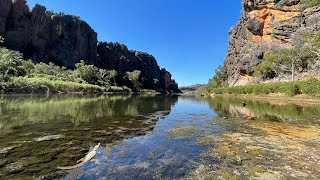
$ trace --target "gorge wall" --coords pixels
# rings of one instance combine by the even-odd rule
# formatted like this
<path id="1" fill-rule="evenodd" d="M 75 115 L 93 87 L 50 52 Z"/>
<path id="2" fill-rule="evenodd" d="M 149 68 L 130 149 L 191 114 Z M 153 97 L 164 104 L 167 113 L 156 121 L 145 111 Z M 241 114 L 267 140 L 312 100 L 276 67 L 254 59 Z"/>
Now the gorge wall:
<path id="1" fill-rule="evenodd" d="M 177 88 L 177 84 L 171 78 L 171 74 L 164 69 L 160 69 L 155 58 L 147 53 L 129 50 L 126 46 L 118 43 L 114 43 L 98 42 L 97 38 L 97 34 L 87 23 L 76 16 L 68 15 L 61 13 L 57 14 L 50 11 L 47 11 L 45 7 L 37 4 L 30 10 L 25 0 L 0 0 L 0 36 L 5 37 L 5 46 L 10 49 L 22 52 L 25 58 L 33 60 L 35 62 L 52 62 L 58 65 L 67 67 L 72 69 L 80 60 L 84 60 L 87 64 L 91 64 L 95 65 L 99 68 L 106 69 L 114 69 L 120 74 L 127 71 L 140 70 L 144 88 L 154 88 L 154 82 L 158 80 L 159 88 L 168 90 Z"/>
<path id="2" fill-rule="evenodd" d="M 298 42 L 302 32 L 315 32 L 320 30 L 320 7 L 314 7 L 302 10 L 300 6 L 299 7 L 300 0 L 242 0 L 243 6 L 242 16 L 235 26 L 230 29 L 229 36 L 229 47 L 227 55 L 225 59 L 225 66 L 228 72 L 228 82 L 229 86 L 234 86 L 247 84 L 251 82 L 255 67 L 258 65 L 266 54 L 276 52 L 285 47 L 295 46 Z"/>

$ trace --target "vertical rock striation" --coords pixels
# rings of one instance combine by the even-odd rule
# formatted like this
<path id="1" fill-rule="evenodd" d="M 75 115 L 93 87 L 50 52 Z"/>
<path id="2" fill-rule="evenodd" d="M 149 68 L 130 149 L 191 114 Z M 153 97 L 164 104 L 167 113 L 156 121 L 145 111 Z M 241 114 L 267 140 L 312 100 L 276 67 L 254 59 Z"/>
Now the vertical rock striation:
<path id="1" fill-rule="evenodd" d="M 255 68 L 262 60 L 265 54 L 276 52 L 282 48 L 296 45 L 298 35 L 305 31 L 314 32 L 320 30 L 320 8 L 318 7 L 309 8 L 302 11 L 299 6 L 300 0 L 242 0 L 243 4 L 243 12 L 241 18 L 234 27 L 232 27 L 229 33 L 229 47 L 227 55 L 225 59 L 225 65 L 228 71 L 228 85 L 233 86 L 242 85 L 250 83 Z"/>
<path id="2" fill-rule="evenodd" d="M 75 63 L 79 62 L 81 59 L 85 59 L 89 64 L 96 64 L 96 53 L 97 35 L 87 23 L 83 21 L 78 17 L 69 15 L 59 14 L 55 14 L 46 10 L 46 8 L 37 4 L 30 12 L 25 0 L 17 0 L 13 1 L 9 0 L 0 0 L 0 19 L 1 23 L 0 28 L 0 34 L 6 38 L 6 45 L 8 48 L 22 52 L 26 58 L 29 58 L 36 62 L 53 62 L 58 65 L 65 66 L 69 68 L 73 68 Z"/>

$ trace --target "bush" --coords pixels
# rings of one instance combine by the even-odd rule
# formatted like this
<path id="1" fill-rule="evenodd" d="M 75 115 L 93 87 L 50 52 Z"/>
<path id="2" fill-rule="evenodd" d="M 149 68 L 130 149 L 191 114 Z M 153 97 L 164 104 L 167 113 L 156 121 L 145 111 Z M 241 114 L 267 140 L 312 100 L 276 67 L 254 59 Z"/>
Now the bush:
<path id="1" fill-rule="evenodd" d="M 254 72 L 254 76 L 261 77 L 259 78 L 266 79 L 271 79 L 275 77 L 276 75 L 274 68 L 275 70 L 275 65 L 274 61 L 278 58 L 277 54 L 268 54 L 270 55 L 266 55 L 261 63 L 257 66 L 256 67 Z"/>
<path id="2" fill-rule="evenodd" d="M 125 86 L 120 87 L 118 86 L 111 86 L 108 90 L 108 92 L 131 92 L 133 91 L 129 88 Z"/>
<path id="3" fill-rule="evenodd" d="M 315 6 L 319 6 L 320 4 L 320 0 L 300 0 L 300 5 L 302 8 L 306 8 Z"/>
<path id="4" fill-rule="evenodd" d="M 24 64 L 22 62 L 24 61 L 21 54 L 18 52 L 9 50 L 9 49 L 4 48 L 0 48 L 0 82 L 4 82 L 8 80 L 11 76 L 14 76 L 25 75 L 25 72 L 22 65 Z"/>
<path id="5" fill-rule="evenodd" d="M 33 93 L 52 93 L 73 92 L 101 92 L 105 91 L 105 89 L 99 86 L 88 84 L 82 84 L 73 82 L 69 82 L 58 80 L 52 80 L 45 78 L 39 78 L 17 77 L 12 77 L 10 82 L 7 83 L 7 88 L 4 90 L 7 92 Z"/>
<path id="6" fill-rule="evenodd" d="M 271 83 L 259 84 L 244 86 L 229 87 L 215 88 L 211 89 L 211 93 L 218 94 L 255 94 L 259 95 L 262 94 L 279 93 L 283 93 L 289 96 L 295 96 L 293 95 L 303 94 L 315 96 L 320 94 L 320 81 L 316 79 L 312 78 L 304 81 L 286 82 L 275 82 Z"/>

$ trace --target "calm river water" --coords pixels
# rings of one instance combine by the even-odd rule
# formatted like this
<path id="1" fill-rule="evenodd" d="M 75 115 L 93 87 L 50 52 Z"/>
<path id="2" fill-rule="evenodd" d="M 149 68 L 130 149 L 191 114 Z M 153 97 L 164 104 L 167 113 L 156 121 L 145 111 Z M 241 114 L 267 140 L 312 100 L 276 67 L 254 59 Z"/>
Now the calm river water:
<path id="1" fill-rule="evenodd" d="M 279 179 L 285 178 L 294 179 L 319 179 L 319 171 L 315 166 L 319 167 L 320 111 L 320 104 L 300 104 L 276 103 L 262 101 L 246 101 L 247 107 L 242 106 L 243 99 L 231 98 L 201 98 L 190 96 L 160 95 L 2 95 L 0 95 L 0 179 L 176 179 L 255 178 L 261 179 L 263 177 Z M 58 170 L 57 166 L 68 166 L 76 164 L 78 160 L 85 156 L 97 143 L 101 143 L 98 153 L 94 159 L 79 168 L 67 171 Z M 298 147 L 303 153 L 295 154 Z"/>

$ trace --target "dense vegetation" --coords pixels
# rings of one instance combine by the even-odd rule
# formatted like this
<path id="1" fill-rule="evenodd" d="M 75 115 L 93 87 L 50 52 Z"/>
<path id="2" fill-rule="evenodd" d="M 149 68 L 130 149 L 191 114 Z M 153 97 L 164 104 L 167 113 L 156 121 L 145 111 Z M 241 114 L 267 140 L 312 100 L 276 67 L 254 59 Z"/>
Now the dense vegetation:
<path id="1" fill-rule="evenodd" d="M 261 78 L 263 80 L 272 79 L 276 77 L 285 76 L 289 73 L 291 75 L 291 79 L 295 81 L 295 77 L 298 73 L 307 72 L 313 74 L 319 70 L 320 66 L 319 67 L 320 47 L 320 32 L 314 34 L 308 33 L 304 34 L 301 38 L 299 45 L 294 47 L 290 48 L 281 49 L 278 53 L 270 54 L 266 55 L 262 61 L 255 69 L 255 74 L 254 72 L 255 77 Z"/>
<path id="2" fill-rule="evenodd" d="M 263 94 L 278 93 L 282 93 L 291 96 L 301 94 L 305 94 L 315 96 L 319 96 L 320 94 L 320 81 L 316 79 L 312 78 L 311 79 L 302 81 L 279 82 L 266 83 L 258 84 L 243 86 L 225 87 L 215 88 L 211 89 L 211 93 L 218 94 L 256 94 L 258 95 Z"/>
<path id="3" fill-rule="evenodd" d="M 320 0 L 300 0 L 300 5 L 304 8 L 316 6 L 319 6 L 320 4 Z"/>
<path id="4" fill-rule="evenodd" d="M 37 92 L 38 93 L 48 93 L 52 92 L 56 93 L 63 92 L 102 92 L 106 91 L 113 92 L 120 92 L 141 91 L 141 86 L 140 71 L 136 70 L 132 72 L 127 72 L 123 74 L 119 74 L 114 70 L 99 69 L 93 65 L 86 65 L 84 61 L 81 61 L 75 65 L 75 70 L 70 70 L 65 67 L 61 67 L 51 63 L 48 64 L 44 63 L 34 63 L 31 61 L 24 60 L 22 55 L 18 52 L 10 50 L 0 46 L 0 91 L 10 93 L 10 92 L 27 93 Z M 4 42 L 3 38 L 0 38 L 0 44 Z"/>

